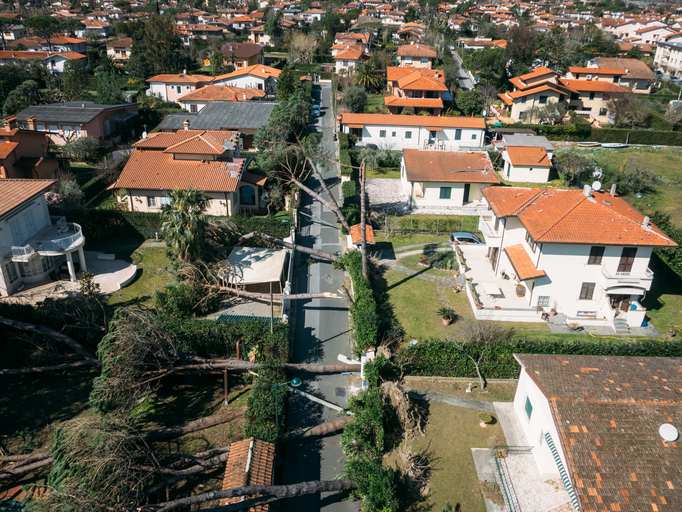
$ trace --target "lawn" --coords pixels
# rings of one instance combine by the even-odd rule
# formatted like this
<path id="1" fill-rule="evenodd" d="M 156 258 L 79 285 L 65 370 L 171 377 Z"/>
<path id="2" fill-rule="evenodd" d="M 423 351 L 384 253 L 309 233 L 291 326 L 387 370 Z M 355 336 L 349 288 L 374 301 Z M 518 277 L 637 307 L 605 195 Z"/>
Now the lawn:
<path id="1" fill-rule="evenodd" d="M 418 262 L 424 255 L 423 254 L 419 254 L 398 259 L 398 263 L 409 269 L 420 272 L 424 274 L 443 277 L 452 277 L 454 270 L 445 270 L 427 267 L 422 265 L 419 265 Z"/>
<path id="2" fill-rule="evenodd" d="M 516 391 L 517 384 L 497 382 L 488 383 L 485 390 L 480 390 L 480 385 L 477 379 L 460 380 L 455 382 L 451 379 L 435 377 L 428 377 L 428 379 L 419 379 L 409 378 L 405 380 L 405 384 L 410 387 L 430 391 L 442 393 L 455 396 L 462 398 L 468 398 L 488 402 L 513 402 Z M 470 394 L 466 392 L 469 381 L 473 383 Z"/>
<path id="3" fill-rule="evenodd" d="M 654 255 L 651 260 L 650 267 L 655 276 L 651 289 L 640 303 L 647 308 L 647 316 L 662 335 L 669 329 L 673 329 L 678 332 L 682 332 L 682 278 L 672 271 L 658 256 Z"/>
<path id="4" fill-rule="evenodd" d="M 88 205 L 90 208 L 97 209 L 101 209 L 110 210 L 115 209 L 117 202 L 115 198 L 113 193 L 106 190 L 100 194 Z"/>
<path id="5" fill-rule="evenodd" d="M 384 96 L 380 94 L 371 94 L 371 93 L 367 95 L 367 102 L 365 106 L 365 113 L 379 113 L 384 107 Z"/>
<path id="6" fill-rule="evenodd" d="M 376 168 L 368 167 L 367 172 L 367 178 L 372 179 L 400 179 L 400 167 L 382 167 Z"/>
<path id="7" fill-rule="evenodd" d="M 660 210 L 671 215 L 672 220 L 682 226 L 682 208 L 678 208 L 682 201 L 682 175 L 679 171 L 682 167 L 682 151 L 678 148 L 633 147 L 619 150 L 612 150 L 600 148 L 582 149 L 575 148 L 558 150 L 557 153 L 567 151 L 572 152 L 579 151 L 581 155 L 594 159 L 599 165 L 614 168 L 621 168 L 630 159 L 642 168 L 651 170 L 659 177 L 660 182 L 655 193 L 645 194 L 638 198 L 633 195 L 624 196 L 626 200 L 633 206 L 644 213 Z"/>
<path id="8" fill-rule="evenodd" d="M 137 249 L 131 254 L 126 251 L 116 253 L 117 259 L 124 259 L 137 265 L 137 278 L 132 284 L 108 296 L 108 304 L 113 307 L 118 307 L 130 305 L 150 306 L 154 302 L 155 291 L 164 289 L 165 284 L 173 280 L 173 275 L 167 270 L 170 263 L 165 247 L 148 247 Z"/>
<path id="9" fill-rule="evenodd" d="M 428 485 L 430 493 L 424 504 L 417 504 L 410 510 L 429 510 L 437 512 L 448 502 L 452 505 L 452 509 L 463 512 L 486 512 L 485 498 L 492 499 L 501 505 L 503 502 L 497 485 L 479 483 L 472 455 L 471 448 L 492 448 L 506 443 L 499 421 L 482 429 L 478 417 L 479 411 L 436 402 L 429 402 L 428 424 L 427 424 L 424 437 L 418 437 L 412 444 L 412 452 L 425 454 L 432 469 Z M 399 466 L 397 454 L 393 451 L 384 456 L 384 465 L 391 467 Z"/>
<path id="10" fill-rule="evenodd" d="M 448 233 L 443 233 L 439 235 L 432 234 L 398 235 L 387 236 L 385 233 L 375 232 L 375 238 L 377 243 L 378 249 L 387 249 L 391 248 L 396 249 L 407 246 L 420 244 L 441 243 L 447 243 L 449 240 Z"/>

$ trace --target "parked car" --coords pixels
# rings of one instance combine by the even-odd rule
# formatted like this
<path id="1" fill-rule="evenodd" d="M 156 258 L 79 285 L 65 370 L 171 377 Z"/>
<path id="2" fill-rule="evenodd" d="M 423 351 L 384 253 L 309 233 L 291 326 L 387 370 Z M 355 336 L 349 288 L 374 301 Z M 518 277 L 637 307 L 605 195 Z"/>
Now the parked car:
<path id="1" fill-rule="evenodd" d="M 452 246 L 457 245 L 462 243 L 471 244 L 486 244 L 480 237 L 469 232 L 453 232 L 450 237 L 450 242 Z"/>
<path id="2" fill-rule="evenodd" d="M 320 112 L 319 108 L 313 108 L 311 112 L 311 115 L 314 117 L 318 117 L 320 116 Z"/>

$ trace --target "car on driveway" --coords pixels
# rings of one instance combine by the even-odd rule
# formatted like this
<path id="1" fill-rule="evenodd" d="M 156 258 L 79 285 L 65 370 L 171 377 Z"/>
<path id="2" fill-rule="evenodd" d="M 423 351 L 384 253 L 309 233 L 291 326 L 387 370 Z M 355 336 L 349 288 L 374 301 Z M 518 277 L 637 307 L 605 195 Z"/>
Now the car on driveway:
<path id="1" fill-rule="evenodd" d="M 469 232 L 453 232 L 450 237 L 450 242 L 452 246 L 460 244 L 486 244 L 480 237 Z"/>

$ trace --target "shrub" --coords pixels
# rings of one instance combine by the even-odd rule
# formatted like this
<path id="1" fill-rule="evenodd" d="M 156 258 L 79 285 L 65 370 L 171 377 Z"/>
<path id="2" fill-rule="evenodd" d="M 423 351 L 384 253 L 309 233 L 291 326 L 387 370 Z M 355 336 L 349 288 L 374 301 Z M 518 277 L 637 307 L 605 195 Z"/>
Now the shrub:
<path id="1" fill-rule="evenodd" d="M 247 402 L 247 409 L 244 415 L 245 420 L 244 433 L 245 438 L 253 437 L 274 443 L 285 428 L 285 422 L 287 399 L 287 386 L 280 386 L 277 391 L 277 414 L 279 418 L 279 429 L 277 429 L 275 414 L 275 393 L 272 389 L 274 385 L 286 382 L 287 378 L 285 373 L 279 364 L 273 361 L 269 361 L 260 367 Z"/>
<path id="2" fill-rule="evenodd" d="M 195 316 L 204 316 L 216 310 L 220 304 L 220 297 L 214 296 L 207 298 L 204 290 L 199 284 L 166 283 L 165 290 L 157 290 L 155 296 L 155 306 L 165 315 L 178 318 L 185 318 Z"/>
<path id="3" fill-rule="evenodd" d="M 340 169 L 342 176 L 352 176 L 354 170 L 350 166 L 352 165 L 351 158 L 348 150 L 341 150 L 339 154 L 340 162 L 341 164 Z"/>
<path id="4" fill-rule="evenodd" d="M 447 251 L 445 252 L 436 252 L 432 253 L 427 256 L 428 262 L 432 268 L 438 269 L 449 270 L 459 270 L 459 265 L 454 251 Z"/>
<path id="5" fill-rule="evenodd" d="M 343 183 L 342 187 L 343 207 L 351 204 L 357 204 L 357 189 L 355 181 L 348 181 Z"/>
<path id="6" fill-rule="evenodd" d="M 107 148 L 102 147 L 97 139 L 87 136 L 85 136 L 66 143 L 64 146 L 64 152 L 72 157 L 75 161 L 95 162 L 107 153 Z"/>
<path id="7" fill-rule="evenodd" d="M 342 94 L 342 102 L 352 113 L 362 113 L 367 103 L 367 94 L 364 88 L 360 86 L 350 86 L 345 89 Z"/>
<path id="8" fill-rule="evenodd" d="M 338 133 L 339 147 L 340 150 L 345 150 L 352 149 L 357 141 L 357 136 L 352 134 L 348 134 L 341 132 Z"/>
<path id="9" fill-rule="evenodd" d="M 417 233 L 437 233 L 445 235 L 457 231 L 465 231 L 474 233 L 478 231 L 478 221 L 476 217 L 470 216 L 447 216 L 439 217 L 431 215 L 406 215 L 402 216 L 394 215 L 390 215 L 386 217 L 386 222 L 388 223 L 387 230 L 392 233 L 398 234 Z"/>

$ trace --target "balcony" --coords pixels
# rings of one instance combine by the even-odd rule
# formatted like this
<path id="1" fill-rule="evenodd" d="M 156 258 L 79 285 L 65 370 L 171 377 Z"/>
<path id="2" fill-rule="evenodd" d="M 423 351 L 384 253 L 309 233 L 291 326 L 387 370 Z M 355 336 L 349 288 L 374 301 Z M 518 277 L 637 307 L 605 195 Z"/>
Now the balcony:
<path id="1" fill-rule="evenodd" d="M 654 274 L 648 267 L 645 272 L 614 272 L 608 269 L 606 265 L 602 265 L 601 272 L 606 279 L 605 290 L 610 293 L 614 293 L 610 289 L 615 287 L 618 288 L 629 287 L 636 288 L 648 291 L 651 287 L 654 276 Z"/>
<path id="2" fill-rule="evenodd" d="M 14 261 L 27 261 L 38 254 L 45 256 L 58 256 L 78 249 L 84 246 L 85 241 L 80 224 L 74 223 L 69 223 L 65 221 L 64 217 L 59 217 L 51 216 L 52 223 L 42 229 L 34 236 L 28 239 L 27 243 L 22 246 L 11 246 L 12 255 L 11 258 Z"/>
<path id="3" fill-rule="evenodd" d="M 501 247 L 501 231 L 495 230 L 491 219 L 486 220 L 484 217 L 480 216 L 479 219 L 479 229 L 482 233 L 484 237 L 487 246 L 492 247 Z"/>

